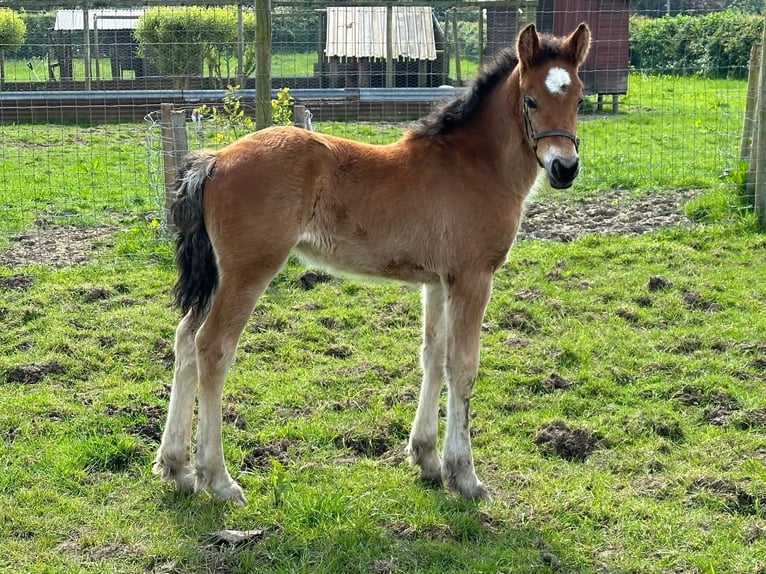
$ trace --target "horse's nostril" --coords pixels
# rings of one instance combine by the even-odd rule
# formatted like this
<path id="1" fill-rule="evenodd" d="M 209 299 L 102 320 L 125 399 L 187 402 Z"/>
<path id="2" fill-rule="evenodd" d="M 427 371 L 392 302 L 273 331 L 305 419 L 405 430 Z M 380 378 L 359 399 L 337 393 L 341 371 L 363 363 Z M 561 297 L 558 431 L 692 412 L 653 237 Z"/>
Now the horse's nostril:
<path id="1" fill-rule="evenodd" d="M 557 158 L 552 161 L 551 168 L 551 175 L 556 179 L 560 181 L 572 181 L 578 173 L 579 163 L 577 158 L 567 161 L 563 161 Z"/>

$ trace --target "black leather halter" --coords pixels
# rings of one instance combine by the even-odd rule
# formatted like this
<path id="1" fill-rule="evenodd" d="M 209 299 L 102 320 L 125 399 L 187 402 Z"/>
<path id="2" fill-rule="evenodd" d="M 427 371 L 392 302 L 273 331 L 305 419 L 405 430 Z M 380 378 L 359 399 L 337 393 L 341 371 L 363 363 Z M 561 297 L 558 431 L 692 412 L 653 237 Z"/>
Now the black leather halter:
<path id="1" fill-rule="evenodd" d="M 523 104 L 523 113 L 526 133 L 536 159 L 540 167 L 545 167 L 537 154 L 537 144 L 538 140 L 548 137 L 565 137 L 573 142 L 576 151 L 579 151 L 580 138 L 574 134 L 566 130 L 558 129 L 535 132 L 531 123 L 529 116 L 529 109 L 525 101 Z"/>

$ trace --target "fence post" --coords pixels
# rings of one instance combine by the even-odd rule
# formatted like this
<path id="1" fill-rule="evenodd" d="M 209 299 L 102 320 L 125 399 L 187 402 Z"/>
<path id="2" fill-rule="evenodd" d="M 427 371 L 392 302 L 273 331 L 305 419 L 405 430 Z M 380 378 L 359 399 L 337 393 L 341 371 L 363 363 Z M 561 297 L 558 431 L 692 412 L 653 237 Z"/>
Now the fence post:
<path id="1" fill-rule="evenodd" d="M 740 149 L 740 160 L 748 163 L 748 172 L 745 187 L 745 193 L 747 198 L 754 197 L 756 171 L 755 170 L 754 154 L 756 133 L 755 132 L 759 82 L 760 70 L 761 46 L 756 44 L 751 47 L 746 98 L 746 108 L 743 126 L 743 132 Z"/>
<path id="2" fill-rule="evenodd" d="M 752 160 L 755 164 L 755 213 L 761 227 L 766 229 L 766 59 L 761 56 L 759 68 L 759 77 L 758 98 L 756 112 L 756 126 L 752 149 Z M 766 45 L 766 25 L 764 25 L 762 46 Z"/>
<path id="3" fill-rule="evenodd" d="M 255 110 L 256 120 L 256 129 L 260 130 L 271 125 L 271 0 L 255 0 L 256 36 L 255 42 L 256 78 Z"/>
<path id="4" fill-rule="evenodd" d="M 181 110 L 174 110 L 173 104 L 162 103 L 161 108 L 161 138 L 163 149 L 163 158 L 165 189 L 165 220 L 170 231 L 174 230 L 170 213 L 171 200 L 179 167 L 188 151 L 188 144 L 185 120 L 185 112 Z"/>

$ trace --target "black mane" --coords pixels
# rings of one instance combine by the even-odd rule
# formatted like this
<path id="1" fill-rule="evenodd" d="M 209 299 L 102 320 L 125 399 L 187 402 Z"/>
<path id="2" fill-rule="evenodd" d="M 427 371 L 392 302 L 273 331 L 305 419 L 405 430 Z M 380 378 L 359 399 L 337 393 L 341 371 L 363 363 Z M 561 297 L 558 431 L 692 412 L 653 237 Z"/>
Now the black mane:
<path id="1" fill-rule="evenodd" d="M 498 53 L 493 61 L 472 83 L 468 91 L 464 94 L 435 108 L 428 115 L 417 122 L 407 131 L 409 135 L 417 138 L 449 133 L 472 117 L 482 100 L 505 78 L 510 74 L 519 62 L 513 49 L 507 48 Z"/>

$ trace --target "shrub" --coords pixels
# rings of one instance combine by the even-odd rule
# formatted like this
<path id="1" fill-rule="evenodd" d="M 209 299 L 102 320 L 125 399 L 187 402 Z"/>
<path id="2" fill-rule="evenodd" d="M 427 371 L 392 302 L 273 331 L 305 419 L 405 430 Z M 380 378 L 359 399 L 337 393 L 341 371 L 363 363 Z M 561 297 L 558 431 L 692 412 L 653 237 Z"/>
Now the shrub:
<path id="1" fill-rule="evenodd" d="M 698 16 L 681 15 L 654 19 L 631 16 L 630 31 L 631 65 L 637 69 L 654 72 L 715 77 L 746 77 L 751 45 L 760 41 L 763 23 L 763 18 L 732 11 L 724 11 Z"/>
<path id="2" fill-rule="evenodd" d="M 147 10 L 139 20 L 134 34 L 139 43 L 141 53 L 147 58 L 162 72 L 176 77 L 176 87 L 187 87 L 189 76 L 201 76 L 204 62 L 212 56 L 223 45 L 235 43 L 237 39 L 236 28 L 236 14 L 233 9 L 219 8 L 203 8 L 194 6 L 173 9 L 158 7 Z"/>
<path id="3" fill-rule="evenodd" d="M 24 22 L 18 14 L 9 8 L 0 8 L 0 52 L 7 52 L 13 51 L 23 44 L 26 36 L 26 26 Z"/>

